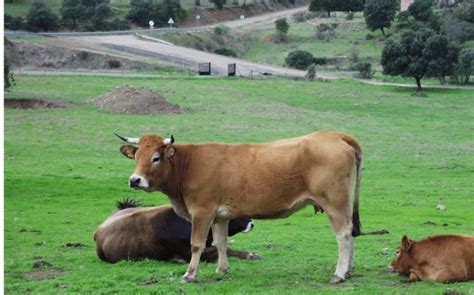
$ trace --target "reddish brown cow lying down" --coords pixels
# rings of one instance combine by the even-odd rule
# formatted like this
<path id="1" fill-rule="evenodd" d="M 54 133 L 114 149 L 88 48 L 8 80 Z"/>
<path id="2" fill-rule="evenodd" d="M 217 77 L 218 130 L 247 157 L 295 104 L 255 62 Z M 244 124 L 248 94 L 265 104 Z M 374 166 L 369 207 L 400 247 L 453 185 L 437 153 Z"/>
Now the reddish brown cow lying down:
<path id="1" fill-rule="evenodd" d="M 191 232 L 191 224 L 176 214 L 171 205 L 167 205 L 155 207 L 138 207 L 138 202 L 126 200 L 118 203 L 118 210 L 111 214 L 99 227 L 94 236 L 98 257 L 104 261 L 114 263 L 120 260 L 137 260 L 146 258 L 181 263 L 189 262 L 191 257 L 191 246 L 190 242 Z M 245 218 L 239 218 L 229 221 L 229 237 L 241 232 L 249 232 L 253 227 L 252 220 Z M 213 239 L 209 233 L 202 259 L 208 261 L 217 260 L 217 249 L 212 245 Z M 228 255 L 242 259 L 261 259 L 257 254 L 242 251 L 238 251 L 228 248 Z"/>
<path id="2" fill-rule="evenodd" d="M 474 236 L 452 235 L 441 235 L 432 237 L 419 241 L 415 241 L 408 239 L 406 235 L 402 239 L 401 245 L 397 250 L 396 258 L 390 263 L 390 268 L 399 274 L 409 276 L 410 281 L 429 280 L 446 283 L 450 282 L 474 280 Z"/>

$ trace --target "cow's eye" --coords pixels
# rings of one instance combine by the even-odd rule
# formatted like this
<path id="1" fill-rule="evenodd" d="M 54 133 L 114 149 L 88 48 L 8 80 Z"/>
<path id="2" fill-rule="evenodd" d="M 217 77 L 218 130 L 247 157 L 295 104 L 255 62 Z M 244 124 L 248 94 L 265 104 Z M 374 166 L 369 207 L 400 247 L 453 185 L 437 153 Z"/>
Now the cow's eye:
<path id="1" fill-rule="evenodd" d="M 397 249 L 396 254 L 397 256 L 400 255 L 400 251 L 401 250 Z"/>
<path id="2" fill-rule="evenodd" d="M 158 155 L 156 158 L 155 156 L 152 160 L 152 164 L 153 163 L 159 162 L 160 158 Z"/>

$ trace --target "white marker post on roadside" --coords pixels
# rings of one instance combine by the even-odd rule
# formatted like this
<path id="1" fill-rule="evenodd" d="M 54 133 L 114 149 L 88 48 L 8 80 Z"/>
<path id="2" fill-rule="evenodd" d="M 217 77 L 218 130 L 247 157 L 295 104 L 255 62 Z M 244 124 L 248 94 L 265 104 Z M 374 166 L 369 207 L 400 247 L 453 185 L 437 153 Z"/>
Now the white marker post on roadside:
<path id="1" fill-rule="evenodd" d="M 240 15 L 240 20 L 244 20 L 245 18 L 245 16 L 244 15 Z"/>
<path id="2" fill-rule="evenodd" d="M 199 22 L 201 17 L 200 15 L 196 15 L 197 25 L 198 26 L 199 26 Z"/>
<path id="3" fill-rule="evenodd" d="M 168 23 L 170 26 L 171 29 L 174 23 L 173 19 L 171 17 L 168 22 Z"/>
<path id="4" fill-rule="evenodd" d="M 153 20 L 150 20 L 149 23 L 149 29 L 154 29 L 154 24 L 155 24 Z"/>

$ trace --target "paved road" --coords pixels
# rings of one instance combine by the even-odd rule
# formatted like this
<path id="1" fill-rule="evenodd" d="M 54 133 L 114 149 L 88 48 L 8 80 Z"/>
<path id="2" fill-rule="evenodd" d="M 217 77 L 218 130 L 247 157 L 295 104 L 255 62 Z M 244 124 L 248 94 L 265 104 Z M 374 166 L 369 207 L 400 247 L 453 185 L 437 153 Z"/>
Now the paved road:
<path id="1" fill-rule="evenodd" d="M 193 49 L 143 40 L 131 35 L 121 35 L 119 36 L 99 36 L 71 37 L 67 39 L 74 39 L 75 43 L 90 44 L 101 46 L 113 51 L 142 57 L 157 58 L 166 62 L 197 70 L 199 63 L 211 62 L 211 71 L 213 75 L 227 75 L 227 65 L 235 62 L 237 66 L 237 74 L 244 76 L 267 74 L 274 75 L 303 77 L 307 72 L 275 66 L 259 64 L 235 58 L 209 53 Z M 67 42 L 65 37 L 63 41 Z M 331 77 L 322 77 L 325 78 L 333 78 Z"/>

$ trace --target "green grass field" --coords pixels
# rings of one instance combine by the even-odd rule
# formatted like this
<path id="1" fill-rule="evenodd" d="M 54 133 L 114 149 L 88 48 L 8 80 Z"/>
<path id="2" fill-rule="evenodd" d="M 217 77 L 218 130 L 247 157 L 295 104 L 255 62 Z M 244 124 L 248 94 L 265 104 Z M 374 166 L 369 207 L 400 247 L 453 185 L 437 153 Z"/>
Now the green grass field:
<path id="1" fill-rule="evenodd" d="M 472 177 L 474 170 L 473 148 L 474 110 L 471 90 L 427 90 L 428 98 L 410 97 L 411 90 L 364 85 L 354 81 L 313 82 L 283 80 L 209 79 L 136 79 L 81 77 L 16 77 L 17 85 L 6 98 L 36 98 L 73 104 L 69 109 L 5 110 L 5 262 L 5 293 L 155 293 L 170 294 L 185 293 L 274 294 L 333 293 L 378 294 L 439 294 L 448 289 L 474 294 L 474 282 L 444 285 L 428 282 L 409 284 L 401 282 L 405 278 L 389 273 L 387 267 L 403 234 L 418 239 L 434 234 L 457 233 L 473 234 L 474 208 Z M 163 194 L 134 191 L 126 186 L 135 164 L 119 154 L 120 141 L 112 134 L 118 132 L 128 136 L 139 136 L 145 133 L 174 134 L 177 143 L 214 141 L 231 142 L 260 142 L 306 134 L 318 130 L 335 130 L 348 132 L 357 137 L 363 146 L 364 156 L 361 201 L 362 231 L 389 230 L 387 235 L 358 237 L 356 244 L 356 268 L 353 278 L 339 286 L 329 284 L 337 259 L 337 244 L 326 216 L 307 208 L 286 219 L 267 221 L 256 220 L 253 232 L 231 238 L 231 247 L 256 252 L 263 256 L 262 261 L 243 261 L 230 259 L 230 272 L 224 276 L 214 274 L 215 263 L 202 264 L 197 282 L 185 285 L 178 283 L 187 266 L 153 261 L 123 262 L 113 265 L 102 262 L 97 258 L 92 237 L 96 228 L 114 209 L 115 201 L 127 197 L 141 198 L 148 206 L 169 203 Z M 187 114 L 143 116 L 106 113 L 89 104 L 89 100 L 123 84 L 146 87 L 159 92 L 170 101 L 188 109 Z M 37 260 L 45 260 L 53 266 L 41 268 L 42 274 L 31 266 Z M 87 247 L 79 248 L 62 247 L 67 242 L 83 243 Z M 440 203 L 446 206 L 445 212 L 434 209 Z M 45 275 L 57 274 L 55 278 L 36 280 Z"/>
<path id="2" fill-rule="evenodd" d="M 290 28 L 288 34 L 288 41 L 281 43 L 276 43 L 272 40 L 276 32 L 275 28 L 269 28 L 258 32 L 255 42 L 250 46 L 248 51 L 242 58 L 270 64 L 285 65 L 285 59 L 289 53 L 295 50 L 304 50 L 310 52 L 316 57 L 322 57 L 331 58 L 341 56 L 345 56 L 350 57 L 353 48 L 357 48 L 360 59 L 368 59 L 378 65 L 381 56 L 381 52 L 384 43 L 376 39 L 381 35 L 380 31 L 372 32 L 366 28 L 362 17 L 355 18 L 355 21 L 349 22 L 340 17 L 338 20 L 338 26 L 335 30 L 335 37 L 327 42 L 316 39 L 316 25 L 306 22 L 300 23 L 290 22 Z M 372 40 L 365 40 L 365 36 L 370 33 L 376 38 Z M 321 19 L 322 21 L 331 22 L 335 22 L 335 20 Z M 348 62 L 340 64 L 340 66 L 348 66 Z M 267 52 L 272 52 L 271 56 Z"/>

